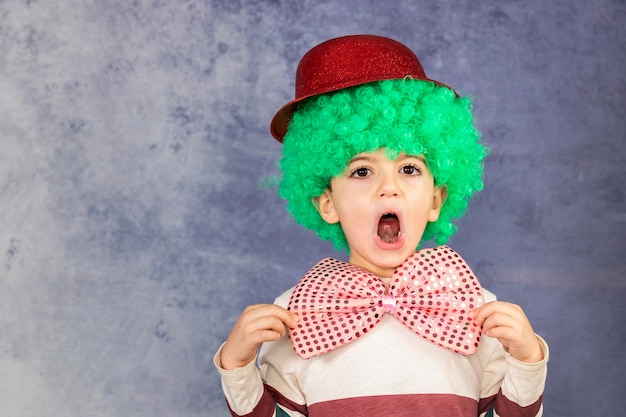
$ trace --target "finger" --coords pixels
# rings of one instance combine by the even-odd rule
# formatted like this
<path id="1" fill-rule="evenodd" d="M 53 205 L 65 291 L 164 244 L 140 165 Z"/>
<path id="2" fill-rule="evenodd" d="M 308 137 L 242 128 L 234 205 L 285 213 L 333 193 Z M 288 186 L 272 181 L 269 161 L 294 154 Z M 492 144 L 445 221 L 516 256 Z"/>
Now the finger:
<path id="1" fill-rule="evenodd" d="M 497 301 L 494 301 L 487 303 L 480 307 L 471 311 L 469 315 L 470 318 L 474 318 L 475 322 L 479 325 L 483 325 L 484 321 L 490 316 L 496 313 L 502 313 L 507 314 L 511 316 L 521 317 L 525 317 L 520 307 L 514 304 L 505 302 Z"/>
<path id="2" fill-rule="evenodd" d="M 238 327 L 236 337 L 244 344 L 250 347 L 256 346 L 267 340 L 275 340 L 287 334 L 285 323 L 279 318 L 279 317 L 269 315 L 271 316 L 262 316 L 247 322 L 239 328 Z"/>
<path id="3" fill-rule="evenodd" d="M 491 313 L 493 309 L 492 304 L 495 302 L 489 302 L 469 312 L 469 318 L 474 320 L 477 325 L 482 326 L 485 320 Z"/>
<path id="4" fill-rule="evenodd" d="M 274 304 L 262 304 L 258 305 L 253 305 L 246 308 L 242 314 L 241 318 L 244 323 L 252 322 L 260 318 L 269 316 L 276 317 L 280 320 L 287 326 L 291 328 L 295 327 L 298 321 L 297 317 L 294 313 Z"/>
<path id="5" fill-rule="evenodd" d="M 497 339 L 506 347 L 508 348 L 511 343 L 515 341 L 517 336 L 517 332 L 512 328 L 503 326 L 494 327 L 486 331 L 485 334 L 490 337 Z"/>
<path id="6" fill-rule="evenodd" d="M 223 351 L 230 363 L 235 367 L 240 366 L 247 362 L 255 356 L 260 345 L 266 342 L 275 341 L 279 339 L 286 334 L 285 328 L 281 321 L 275 320 L 280 325 L 271 325 L 267 326 L 261 323 L 261 327 L 256 327 L 257 323 L 250 324 L 249 327 L 237 329 L 228 337 L 223 349 Z"/>
<path id="7" fill-rule="evenodd" d="M 255 331 L 264 330 L 269 330 L 277 333 L 283 336 L 286 334 L 286 328 L 285 324 L 279 317 L 273 316 L 264 316 L 255 321 L 253 324 Z"/>
<path id="8" fill-rule="evenodd" d="M 499 312 L 497 312 L 488 316 L 484 321 L 482 325 L 483 331 L 486 332 L 494 328 L 501 327 L 505 327 L 517 330 L 521 328 L 518 321 L 515 318 L 508 314 Z"/>
<path id="9" fill-rule="evenodd" d="M 261 329 L 249 334 L 247 342 L 252 346 L 257 347 L 263 343 L 268 342 L 276 341 L 285 335 L 284 326 L 282 331 L 278 331 L 273 329 Z"/>

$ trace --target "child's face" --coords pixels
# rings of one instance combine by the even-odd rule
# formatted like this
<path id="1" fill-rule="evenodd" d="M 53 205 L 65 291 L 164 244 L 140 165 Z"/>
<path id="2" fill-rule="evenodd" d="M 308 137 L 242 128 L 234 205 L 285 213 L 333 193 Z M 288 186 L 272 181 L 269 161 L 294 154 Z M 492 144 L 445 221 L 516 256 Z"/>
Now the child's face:
<path id="1" fill-rule="evenodd" d="M 331 180 L 331 185 L 316 201 L 318 210 L 327 223 L 340 223 L 350 247 L 350 262 L 382 277 L 390 277 L 395 269 L 399 265 L 415 251 L 420 241 L 427 223 L 437 220 L 446 193 L 434 185 L 434 179 L 421 157 L 401 154 L 394 160 L 389 158 L 383 148 L 374 152 L 359 154 L 352 159 L 344 172 Z"/>

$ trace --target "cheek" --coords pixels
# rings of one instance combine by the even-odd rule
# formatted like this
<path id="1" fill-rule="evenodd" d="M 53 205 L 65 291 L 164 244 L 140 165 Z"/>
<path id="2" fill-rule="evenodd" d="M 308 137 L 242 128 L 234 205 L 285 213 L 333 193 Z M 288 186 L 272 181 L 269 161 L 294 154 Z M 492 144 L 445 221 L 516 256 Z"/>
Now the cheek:
<path id="1" fill-rule="evenodd" d="M 357 205 L 350 204 L 339 208 L 337 212 L 338 214 L 340 223 L 345 232 L 352 234 L 359 234 L 369 229 L 368 222 L 370 221 L 368 216 L 363 211 L 356 209 Z"/>
<path id="2" fill-rule="evenodd" d="M 416 202 L 414 206 L 417 209 L 414 211 L 415 215 L 414 218 L 418 223 L 423 224 L 437 220 L 438 216 L 438 210 L 434 208 L 432 197 L 425 197 Z"/>

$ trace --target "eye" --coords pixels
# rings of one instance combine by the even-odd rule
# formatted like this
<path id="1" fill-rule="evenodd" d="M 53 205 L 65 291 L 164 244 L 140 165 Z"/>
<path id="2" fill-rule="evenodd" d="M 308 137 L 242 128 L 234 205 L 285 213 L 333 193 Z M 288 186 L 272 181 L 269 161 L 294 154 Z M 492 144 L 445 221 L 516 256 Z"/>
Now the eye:
<path id="1" fill-rule="evenodd" d="M 366 177 L 370 175 L 372 173 L 371 172 L 369 168 L 361 167 L 355 169 L 354 169 L 351 174 L 351 177 L 357 177 L 361 178 L 362 177 Z"/>
<path id="2" fill-rule="evenodd" d="M 409 175 L 419 175 L 421 174 L 421 170 L 419 166 L 415 165 L 405 165 L 401 167 L 400 171 L 402 174 Z"/>

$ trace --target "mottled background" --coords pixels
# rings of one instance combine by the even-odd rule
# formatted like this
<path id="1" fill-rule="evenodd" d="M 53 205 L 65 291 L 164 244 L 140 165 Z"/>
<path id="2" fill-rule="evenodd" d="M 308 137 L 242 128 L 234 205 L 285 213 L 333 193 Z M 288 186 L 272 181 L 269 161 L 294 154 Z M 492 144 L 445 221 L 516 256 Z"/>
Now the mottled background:
<path id="1" fill-rule="evenodd" d="M 153 417 L 227 416 L 218 378 L 210 360 L 246 304 L 270 302 L 324 255 L 344 257 L 285 215 L 284 203 L 262 181 L 275 174 L 281 146 L 269 136 L 268 123 L 275 110 L 293 97 L 293 76 L 298 60 L 310 47 L 330 37 L 356 33 L 387 34 L 409 45 L 421 58 L 428 74 L 474 97 L 479 126 L 492 153 L 487 163 L 486 190 L 477 198 L 450 244 L 465 256 L 484 284 L 502 299 L 522 304 L 536 329 L 550 343 L 552 353 L 545 399 L 546 416 L 623 416 L 625 397 L 626 293 L 624 259 L 626 255 L 625 81 L 626 5 L 620 0 L 435 1 L 243 0 L 71 1 L 0 1 L 0 417 L 130 416 Z"/>

